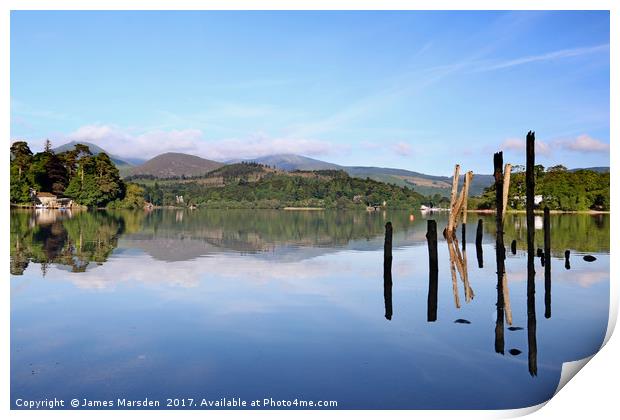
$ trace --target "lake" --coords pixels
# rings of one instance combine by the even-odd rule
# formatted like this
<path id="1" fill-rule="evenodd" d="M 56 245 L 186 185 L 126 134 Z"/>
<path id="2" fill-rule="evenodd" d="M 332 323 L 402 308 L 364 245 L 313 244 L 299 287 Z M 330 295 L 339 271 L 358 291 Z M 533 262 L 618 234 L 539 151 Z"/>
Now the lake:
<path id="1" fill-rule="evenodd" d="M 557 386 L 563 362 L 584 358 L 598 351 L 606 334 L 609 306 L 609 215 L 551 215 L 551 289 L 545 292 L 544 268 L 536 257 L 535 294 L 528 307 L 525 214 L 508 214 L 505 226 L 507 294 L 513 323 L 509 325 L 506 311 L 497 310 L 498 298 L 494 216 L 469 214 L 466 247 L 461 256 L 468 285 L 463 282 L 459 269 L 453 282 L 449 246 L 440 233 L 447 224 L 447 215 L 398 212 L 227 210 L 158 210 L 151 212 L 74 212 L 13 210 L 10 219 L 11 285 L 11 401 L 14 409 L 16 399 L 160 400 L 165 409 L 166 399 L 211 399 L 336 401 L 339 409 L 495 409 L 528 407 L 551 398 Z M 428 217 L 438 221 L 438 280 L 436 296 L 429 296 L 429 261 L 426 234 Z M 389 220 L 393 226 L 393 256 L 390 285 L 384 278 L 384 225 Z M 475 249 L 477 219 L 484 220 L 482 249 Z M 543 249 L 542 216 L 536 216 L 536 246 Z M 570 250 L 570 269 L 565 265 L 564 250 Z M 585 253 L 597 257 L 593 263 L 582 260 Z M 515 254 L 509 249 L 512 239 L 518 241 Z"/>

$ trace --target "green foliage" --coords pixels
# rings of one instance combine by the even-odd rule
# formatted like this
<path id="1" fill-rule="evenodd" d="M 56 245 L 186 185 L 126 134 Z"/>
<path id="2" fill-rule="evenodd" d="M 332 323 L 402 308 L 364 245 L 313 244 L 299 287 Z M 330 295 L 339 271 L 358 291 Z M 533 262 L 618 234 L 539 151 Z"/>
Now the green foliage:
<path id="1" fill-rule="evenodd" d="M 117 200 L 110 202 L 107 206 L 108 208 L 125 209 L 140 209 L 144 207 L 145 199 L 144 200 L 145 191 L 142 187 L 136 184 L 132 183 L 128 183 L 126 186 L 125 197 L 121 200 Z"/>
<path id="2" fill-rule="evenodd" d="M 610 177 L 609 172 L 604 173 L 588 170 L 569 171 L 562 165 L 557 165 L 549 168 L 545 171 L 541 164 L 535 166 L 535 194 L 542 196 L 543 200 L 539 207 L 547 206 L 552 210 L 569 211 L 610 210 Z M 512 209 L 521 210 L 525 208 L 525 171 L 512 172 L 509 193 L 508 206 Z M 483 209 L 495 209 L 495 185 L 490 185 L 481 196 L 470 200 L 470 208 Z"/>
<path id="3" fill-rule="evenodd" d="M 44 151 L 33 155 L 26 142 L 15 142 L 11 147 L 11 202 L 21 204 L 31 202 L 30 189 L 46 192 L 50 192 L 56 195 L 71 198 L 78 204 L 88 206 L 103 206 L 112 201 L 123 199 L 125 190 L 125 186 L 120 178 L 118 170 L 109 157 L 102 152 L 94 157 L 87 146 L 78 143 L 74 149 L 57 154 L 54 153 L 48 140 Z"/>
<path id="4" fill-rule="evenodd" d="M 183 196 L 185 202 L 213 208 L 280 208 L 288 206 L 303 207 L 348 208 L 364 208 L 370 204 L 381 204 L 384 200 L 389 208 L 411 209 L 417 208 L 426 198 L 406 187 L 400 187 L 368 179 L 352 178 L 343 171 L 307 171 L 295 173 L 281 173 L 275 172 L 267 173 L 255 181 L 246 180 L 240 167 L 232 165 L 236 177 L 230 172 L 218 172 L 229 174 L 223 187 L 197 181 L 183 182 L 164 182 L 152 185 L 143 185 L 145 192 L 145 199 L 156 205 L 176 205 L 176 196 Z"/>

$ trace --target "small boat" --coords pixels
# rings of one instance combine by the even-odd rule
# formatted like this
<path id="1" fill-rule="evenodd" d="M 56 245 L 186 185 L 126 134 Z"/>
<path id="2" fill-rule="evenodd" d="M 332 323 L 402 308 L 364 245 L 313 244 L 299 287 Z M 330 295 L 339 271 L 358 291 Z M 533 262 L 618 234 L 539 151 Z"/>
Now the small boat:
<path id="1" fill-rule="evenodd" d="M 45 209 L 46 207 L 45 205 L 41 204 L 36 204 L 35 207 L 37 209 Z"/>
<path id="2" fill-rule="evenodd" d="M 431 207 L 425 205 L 421 205 L 420 207 L 420 211 L 423 213 L 428 213 L 444 211 L 448 211 L 449 210 L 445 208 L 441 208 Z"/>

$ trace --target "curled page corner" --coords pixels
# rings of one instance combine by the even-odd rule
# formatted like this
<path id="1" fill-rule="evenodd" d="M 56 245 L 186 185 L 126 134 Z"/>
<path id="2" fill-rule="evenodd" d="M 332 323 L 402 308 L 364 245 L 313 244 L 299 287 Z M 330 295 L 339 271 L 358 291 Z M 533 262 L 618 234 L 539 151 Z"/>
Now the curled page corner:
<path id="1" fill-rule="evenodd" d="M 563 363 L 561 373 L 560 379 L 557 387 L 554 393 L 554 397 L 594 356 L 597 353 L 579 360 L 568 362 Z"/>

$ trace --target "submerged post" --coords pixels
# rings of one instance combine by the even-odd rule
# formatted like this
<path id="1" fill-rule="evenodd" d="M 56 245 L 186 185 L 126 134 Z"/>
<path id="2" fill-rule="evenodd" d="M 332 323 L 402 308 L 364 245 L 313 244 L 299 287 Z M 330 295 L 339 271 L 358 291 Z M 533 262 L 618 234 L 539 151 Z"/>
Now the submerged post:
<path id="1" fill-rule="evenodd" d="M 478 221 L 476 235 L 476 251 L 478 263 L 479 268 L 483 268 L 483 252 L 482 248 L 483 226 L 483 221 L 484 220 L 480 219 Z"/>
<path id="2" fill-rule="evenodd" d="M 392 256 L 392 226 L 391 222 L 387 222 L 385 226 L 384 252 L 384 258 L 388 258 L 387 257 L 391 258 Z"/>
<path id="3" fill-rule="evenodd" d="M 514 239 L 511 243 L 511 253 L 514 255 L 516 255 L 517 247 L 517 241 L 515 240 Z"/>
<path id="4" fill-rule="evenodd" d="M 435 220 L 427 220 L 427 232 L 426 236 L 427 240 L 429 256 L 429 286 L 427 302 L 427 322 L 433 322 L 437 320 L 438 279 L 438 266 L 437 243 L 437 225 Z"/>
<path id="5" fill-rule="evenodd" d="M 565 269 L 570 270 L 570 250 L 565 250 Z"/>
<path id="6" fill-rule="evenodd" d="M 498 152 L 494 154 L 494 173 L 496 196 L 496 257 L 497 279 L 496 323 L 495 330 L 495 351 L 504 355 L 504 319 L 505 311 L 504 288 L 504 275 L 505 269 L 504 265 L 505 253 L 505 249 L 503 239 L 503 191 L 504 179 L 502 171 L 503 161 L 503 152 Z"/>
<path id="7" fill-rule="evenodd" d="M 543 226 L 544 232 L 544 247 L 545 269 L 545 294 L 544 298 L 545 302 L 545 318 L 551 318 L 551 254 L 550 221 L 550 212 L 548 207 L 544 207 L 544 214 Z"/>
<path id="8" fill-rule="evenodd" d="M 537 376 L 537 350 L 536 327 L 535 288 L 535 268 L 534 264 L 535 252 L 534 245 L 535 235 L 534 212 L 535 176 L 534 172 L 535 158 L 535 133 L 531 131 L 527 133 L 526 142 L 526 211 L 527 233 L 527 316 L 528 354 L 528 368 L 531 376 Z"/>
<path id="9" fill-rule="evenodd" d="M 503 216 L 503 190 L 504 182 L 502 170 L 503 162 L 503 152 L 498 152 L 494 154 L 494 170 L 495 188 L 496 192 L 495 196 L 496 212 L 496 229 L 497 239 L 501 236 L 503 228 L 502 226 Z"/>

